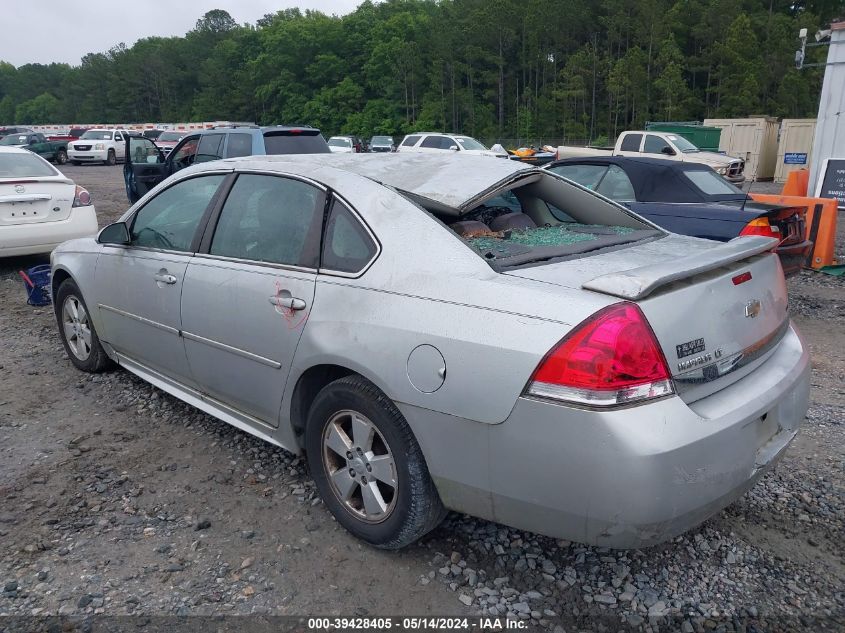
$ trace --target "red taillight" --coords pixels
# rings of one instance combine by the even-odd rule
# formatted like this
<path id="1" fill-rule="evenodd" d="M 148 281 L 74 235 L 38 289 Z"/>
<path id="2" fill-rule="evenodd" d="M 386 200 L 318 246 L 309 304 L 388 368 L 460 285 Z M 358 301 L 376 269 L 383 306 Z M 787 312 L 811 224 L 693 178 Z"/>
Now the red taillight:
<path id="1" fill-rule="evenodd" d="M 762 217 L 751 221 L 744 227 L 740 233 L 741 236 L 756 235 L 762 235 L 762 236 L 775 238 L 781 240 L 783 237 L 778 226 L 770 224 L 769 219 Z"/>
<path id="2" fill-rule="evenodd" d="M 529 395 L 600 407 L 612 406 L 665 396 L 674 392 L 667 363 L 653 332 L 639 308 L 631 303 L 619 303 L 605 308 L 583 322 L 565 337 L 544 359 L 533 375 L 527 389 Z"/>
<path id="3" fill-rule="evenodd" d="M 74 207 L 86 206 L 90 205 L 91 201 L 90 195 L 88 191 L 80 186 L 77 185 L 75 189 L 75 196 L 72 205 Z"/>
<path id="4" fill-rule="evenodd" d="M 750 271 L 744 272 L 731 278 L 734 285 L 739 285 L 748 281 L 752 279 L 752 275 Z"/>

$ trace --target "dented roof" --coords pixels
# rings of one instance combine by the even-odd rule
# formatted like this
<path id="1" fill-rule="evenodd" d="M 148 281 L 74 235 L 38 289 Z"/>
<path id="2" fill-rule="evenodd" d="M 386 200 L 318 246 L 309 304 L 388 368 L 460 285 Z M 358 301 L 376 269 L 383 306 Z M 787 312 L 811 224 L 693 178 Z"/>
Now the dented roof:
<path id="1" fill-rule="evenodd" d="M 259 163 L 266 168 L 277 164 L 281 170 L 291 165 L 311 164 L 315 167 L 331 168 L 365 177 L 381 184 L 394 188 L 415 198 L 434 203 L 442 213 L 450 210 L 459 213 L 470 209 L 477 200 L 489 192 L 506 184 L 530 175 L 540 176 L 542 172 L 532 166 L 515 161 L 483 156 L 464 156 L 457 153 L 434 154 L 406 153 L 392 153 L 356 154 L 312 154 L 256 156 L 226 160 L 237 164 L 242 162 Z"/>

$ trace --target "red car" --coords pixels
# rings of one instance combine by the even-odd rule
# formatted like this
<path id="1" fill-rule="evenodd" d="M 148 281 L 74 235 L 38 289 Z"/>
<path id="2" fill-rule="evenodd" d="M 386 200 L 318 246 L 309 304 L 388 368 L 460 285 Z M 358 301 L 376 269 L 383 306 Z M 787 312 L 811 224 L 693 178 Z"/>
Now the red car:
<path id="1" fill-rule="evenodd" d="M 154 140 L 156 146 L 160 148 L 165 156 L 172 150 L 185 135 L 185 132 L 179 131 L 164 131 Z"/>

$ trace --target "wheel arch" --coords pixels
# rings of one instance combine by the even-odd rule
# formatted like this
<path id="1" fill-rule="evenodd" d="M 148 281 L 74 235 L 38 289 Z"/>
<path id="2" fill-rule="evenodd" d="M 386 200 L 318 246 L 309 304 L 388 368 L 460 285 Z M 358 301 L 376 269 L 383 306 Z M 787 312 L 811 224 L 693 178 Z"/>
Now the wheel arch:
<path id="1" fill-rule="evenodd" d="M 73 279 L 73 277 L 69 271 L 62 267 L 57 267 L 52 271 L 51 280 L 51 297 L 55 308 L 55 300 L 58 289 L 63 282 L 68 279 Z"/>
<path id="2" fill-rule="evenodd" d="M 334 362 L 323 362 L 312 365 L 300 373 L 292 392 L 288 408 L 290 428 L 297 447 L 300 451 L 304 450 L 304 434 L 309 410 L 318 393 L 326 386 L 334 381 L 347 376 L 356 375 L 370 382 L 387 395 L 383 385 L 366 372 L 359 369 L 355 363 L 344 363 L 340 361 Z"/>

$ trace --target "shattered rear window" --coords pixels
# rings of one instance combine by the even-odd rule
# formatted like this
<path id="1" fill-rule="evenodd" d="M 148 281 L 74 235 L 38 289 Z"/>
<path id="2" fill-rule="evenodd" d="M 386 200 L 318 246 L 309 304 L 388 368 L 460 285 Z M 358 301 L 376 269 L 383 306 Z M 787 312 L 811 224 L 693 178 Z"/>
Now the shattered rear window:
<path id="1" fill-rule="evenodd" d="M 483 256 L 490 258 L 490 253 L 495 257 L 506 257 L 522 252 L 528 252 L 531 247 L 543 247 L 567 245 L 595 240 L 603 236 L 624 236 L 634 232 L 633 228 L 618 226 L 590 225 L 574 223 L 566 223 L 555 226 L 549 226 L 515 230 L 511 230 L 465 237 L 465 241 Z"/>

